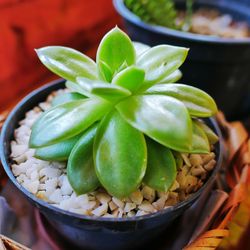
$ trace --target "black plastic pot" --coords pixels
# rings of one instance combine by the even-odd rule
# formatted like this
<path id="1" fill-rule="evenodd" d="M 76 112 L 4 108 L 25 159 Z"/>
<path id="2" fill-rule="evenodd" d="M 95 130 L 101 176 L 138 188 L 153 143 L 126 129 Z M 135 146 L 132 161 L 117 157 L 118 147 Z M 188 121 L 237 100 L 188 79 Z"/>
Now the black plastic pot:
<path id="1" fill-rule="evenodd" d="M 56 230 L 76 245 L 88 249 L 131 249 L 147 242 L 163 231 L 166 227 L 170 226 L 172 221 L 181 214 L 203 194 L 210 189 L 215 179 L 217 173 L 221 165 L 222 157 L 222 148 L 221 143 L 217 143 L 215 148 L 217 164 L 211 175 L 204 185 L 195 193 L 186 200 L 174 206 L 164 210 L 148 215 L 141 216 L 133 218 L 121 218 L 117 219 L 85 216 L 65 211 L 51 205 L 44 201 L 39 199 L 30 193 L 18 183 L 11 170 L 10 147 L 10 143 L 14 138 L 14 129 L 18 127 L 18 122 L 24 118 L 26 112 L 30 110 L 40 102 L 44 101 L 49 94 L 53 91 L 64 87 L 64 80 L 57 80 L 34 91 L 21 101 L 13 110 L 9 115 L 4 125 L 1 133 L 0 148 L 0 152 L 2 163 L 7 174 L 12 182 L 22 194 L 32 202 L 44 215 Z M 221 137 L 221 133 L 214 119 L 209 119 L 206 123 Z"/>
<path id="2" fill-rule="evenodd" d="M 182 67 L 183 77 L 180 82 L 199 87 L 212 95 L 215 99 L 220 109 L 225 112 L 227 119 L 232 120 L 245 118 L 250 113 L 250 38 L 244 39 L 228 39 L 202 35 L 189 33 L 175 30 L 159 26 L 147 24 L 129 10 L 127 9 L 122 0 L 113 0 L 115 8 L 123 18 L 128 32 L 132 40 L 141 42 L 152 46 L 159 44 L 169 44 L 191 48 L 186 61 Z M 196 0 L 194 8 L 205 7 L 217 9 L 224 13 L 228 13 L 232 15 L 235 20 L 247 21 L 250 25 L 250 0 Z M 184 8 L 185 0 L 175 0 L 177 7 Z"/>

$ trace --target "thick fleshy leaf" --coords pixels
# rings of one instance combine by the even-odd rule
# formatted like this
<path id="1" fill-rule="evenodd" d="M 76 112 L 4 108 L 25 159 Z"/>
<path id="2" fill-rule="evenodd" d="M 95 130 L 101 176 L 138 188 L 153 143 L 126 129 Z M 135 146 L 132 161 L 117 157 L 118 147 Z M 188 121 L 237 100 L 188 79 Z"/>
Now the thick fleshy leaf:
<path id="1" fill-rule="evenodd" d="M 136 55 L 136 57 L 138 57 L 142 54 L 149 49 L 150 49 L 150 46 L 147 45 L 139 42 L 134 42 L 133 40 L 132 44 L 133 43 L 135 49 Z"/>
<path id="2" fill-rule="evenodd" d="M 144 70 L 140 69 L 139 68 L 134 66 L 131 66 L 120 72 L 113 78 L 112 83 L 116 85 L 120 86 L 127 89 L 132 92 L 134 92 L 139 88 L 140 88 L 143 83 L 145 74 Z"/>
<path id="3" fill-rule="evenodd" d="M 154 141 L 150 139 L 147 139 L 148 160 L 146 173 L 143 182 L 150 187 L 158 191 L 166 192 L 171 187 L 175 180 L 177 172 L 176 169 L 176 165 L 174 157 L 172 153 L 169 149 Z"/>
<path id="4" fill-rule="evenodd" d="M 102 70 L 100 72 L 101 75 L 100 78 L 107 82 L 111 82 L 112 80 L 112 78 L 113 74 L 111 69 L 105 62 L 101 61 L 99 62 L 99 66 Z"/>
<path id="5" fill-rule="evenodd" d="M 99 73 L 99 77 L 103 80 L 107 81 L 107 79 L 102 79 L 106 74 L 107 67 L 103 65 L 107 65 L 111 70 L 112 76 L 119 71 L 119 69 L 125 62 L 128 66 L 135 63 L 135 58 L 136 56 L 134 47 L 129 37 L 122 31 L 116 27 L 106 34 L 103 38 L 98 48 L 97 55 L 97 64 Z"/>
<path id="6" fill-rule="evenodd" d="M 112 84 L 108 84 L 104 82 L 98 81 L 94 81 L 84 78 L 77 78 L 77 81 L 81 88 L 93 95 L 95 95 L 105 99 L 106 100 L 113 102 L 116 102 L 126 97 L 131 95 L 131 92 L 128 90 L 122 87 Z"/>
<path id="7" fill-rule="evenodd" d="M 65 86 L 66 84 L 66 87 L 72 91 L 73 91 L 87 97 L 91 97 L 94 95 L 92 95 L 87 91 L 81 87 L 78 83 L 70 81 L 66 81 Z"/>
<path id="8" fill-rule="evenodd" d="M 78 134 L 86 129 L 95 122 L 99 120 L 109 111 L 111 107 L 109 103 L 105 101 L 100 99 L 93 99 L 85 99 L 71 102 L 56 106 L 42 114 L 40 118 L 36 121 L 32 128 L 32 131 L 30 141 L 30 147 L 34 148 L 38 147 L 42 147 L 57 143 L 65 140 L 74 136 Z"/>
<path id="9" fill-rule="evenodd" d="M 136 96 L 132 96 L 121 102 L 116 106 L 121 115 L 134 127 L 141 131 L 153 139 L 167 147 L 179 151 L 187 151 L 191 149 L 192 135 L 192 122 L 185 105 L 181 102 L 169 96 L 157 95 L 140 95 Z"/>
<path id="10" fill-rule="evenodd" d="M 218 137 L 213 131 L 210 127 L 207 126 L 204 122 L 199 120 L 195 120 L 195 122 L 205 133 L 211 145 L 212 144 L 216 144 L 214 143 L 218 142 L 219 138 Z"/>
<path id="11" fill-rule="evenodd" d="M 155 95 L 155 94 L 171 96 L 183 102 L 187 108 L 191 116 L 200 117 L 209 117 L 213 115 L 217 112 L 217 107 L 215 102 L 212 97 L 205 92 L 197 88 L 190 86 L 182 84 L 157 84 L 146 91 L 146 94 L 151 94 Z"/>
<path id="12" fill-rule="evenodd" d="M 49 47 L 44 47 L 36 50 L 38 56 L 42 63 L 53 72 L 66 80 L 75 81 L 76 77 L 83 76 L 81 77 L 86 77 L 90 79 L 97 79 L 97 68 L 95 62 L 91 59 L 78 51 L 71 48 L 60 46 L 47 46 Z"/>
<path id="13" fill-rule="evenodd" d="M 74 190 L 78 195 L 93 191 L 99 186 L 99 182 L 95 172 L 93 157 L 93 148 L 94 138 L 96 134 L 97 125 L 93 125 L 86 131 L 84 133 L 72 150 L 67 164 L 67 176 L 69 181 L 71 185 Z"/>
<path id="14" fill-rule="evenodd" d="M 127 123 L 116 110 L 105 117 L 98 129 L 94 144 L 94 157 L 96 172 L 99 180 L 106 190 L 112 195 L 116 197 L 123 198 L 129 196 L 140 184 L 144 176 L 146 170 L 147 158 L 146 142 L 142 133 Z"/>
<path id="15" fill-rule="evenodd" d="M 187 48 L 173 46 L 167 45 L 158 45 L 148 50 L 141 55 L 137 60 L 136 65 L 141 68 L 146 72 L 145 79 L 145 89 L 160 81 L 178 69 L 182 64 L 185 60 L 188 52 Z"/>
<path id="16" fill-rule="evenodd" d="M 77 135 L 64 141 L 48 146 L 39 148 L 36 149 L 35 153 L 35 157 L 46 161 L 63 161 L 67 160 L 73 148 L 82 135 L 82 133 L 81 133 Z"/>
<path id="17" fill-rule="evenodd" d="M 75 92 L 72 93 L 68 93 L 60 94 L 54 97 L 51 103 L 52 107 L 65 103 L 77 100 L 85 99 L 87 97 L 83 95 Z"/>
<path id="18" fill-rule="evenodd" d="M 210 151 L 210 147 L 208 139 L 204 131 L 197 125 L 196 121 L 193 121 L 192 126 L 193 130 L 192 137 L 192 151 L 191 149 L 190 153 L 209 153 Z"/>
<path id="19" fill-rule="evenodd" d="M 159 84 L 170 83 L 174 83 L 181 79 L 182 77 L 182 72 L 178 69 L 166 77 L 162 79 L 159 83 Z"/>

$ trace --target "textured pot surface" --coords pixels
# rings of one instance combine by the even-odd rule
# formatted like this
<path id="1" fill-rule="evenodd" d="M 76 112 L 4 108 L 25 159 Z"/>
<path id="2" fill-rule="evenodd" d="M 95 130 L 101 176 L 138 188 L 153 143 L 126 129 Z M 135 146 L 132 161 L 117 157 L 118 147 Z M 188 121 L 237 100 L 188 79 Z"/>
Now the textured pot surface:
<path id="1" fill-rule="evenodd" d="M 229 120 L 240 119 L 246 117 L 250 110 L 250 38 L 244 39 L 228 39 L 189 33 L 175 30 L 159 26 L 148 24 L 142 21 L 135 15 L 127 9 L 122 0 L 113 0 L 115 6 L 118 12 L 123 18 L 129 34 L 132 40 L 144 43 L 153 46 L 160 44 L 169 44 L 191 48 L 190 49 L 188 57 L 181 69 L 183 73 L 183 77 L 180 81 L 186 84 L 190 84 L 198 87 L 206 91 L 214 97 L 219 107 L 226 115 Z M 246 0 L 197 0 L 195 3 L 195 8 L 206 7 L 220 10 L 223 13 L 231 14 L 235 20 L 246 21 L 250 24 L 250 2 Z M 176 0 L 176 5 L 183 8 L 185 0 Z"/>
<path id="2" fill-rule="evenodd" d="M 64 80 L 57 80 L 33 92 L 21 101 L 13 110 L 8 117 L 3 127 L 1 134 L 0 149 L 0 153 L 3 166 L 10 179 L 20 192 L 34 204 L 45 216 L 54 227 L 65 237 L 78 246 L 93 249 L 130 249 L 148 241 L 164 230 L 166 227 L 170 226 L 174 219 L 183 213 L 189 206 L 193 204 L 196 199 L 209 190 L 221 165 L 222 157 L 222 152 L 221 143 L 217 143 L 215 149 L 217 164 L 206 183 L 198 191 L 192 195 L 185 201 L 181 202 L 174 206 L 156 213 L 132 218 L 123 218 L 117 219 L 85 216 L 65 211 L 51 205 L 44 201 L 39 199 L 30 193 L 18 183 L 11 170 L 10 147 L 10 143 L 14 138 L 14 129 L 18 127 L 18 122 L 24 118 L 26 112 L 30 110 L 40 102 L 44 101 L 49 94 L 53 91 L 64 87 Z M 208 119 L 207 123 L 220 137 L 220 131 L 214 119 Z"/>

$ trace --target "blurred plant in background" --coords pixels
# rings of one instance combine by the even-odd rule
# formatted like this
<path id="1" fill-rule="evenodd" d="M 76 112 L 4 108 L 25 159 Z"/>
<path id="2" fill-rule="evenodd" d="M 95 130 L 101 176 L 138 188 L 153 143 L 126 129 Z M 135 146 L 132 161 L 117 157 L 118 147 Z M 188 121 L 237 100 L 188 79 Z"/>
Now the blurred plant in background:
<path id="1" fill-rule="evenodd" d="M 186 0 L 186 4 L 185 17 L 183 22 L 179 23 L 176 22 L 177 18 L 177 10 L 175 4 L 173 0 L 124 0 L 125 4 L 132 12 L 138 16 L 144 21 L 148 23 L 159 25 L 179 30 L 189 31 L 191 25 L 191 21 L 193 10 L 193 0 Z"/>

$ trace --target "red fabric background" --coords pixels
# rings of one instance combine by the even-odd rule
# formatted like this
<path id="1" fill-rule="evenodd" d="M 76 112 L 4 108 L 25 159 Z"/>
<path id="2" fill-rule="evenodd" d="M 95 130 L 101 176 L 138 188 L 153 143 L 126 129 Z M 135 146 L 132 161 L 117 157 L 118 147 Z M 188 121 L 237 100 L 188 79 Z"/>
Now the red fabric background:
<path id="1" fill-rule="evenodd" d="M 48 71 L 39 61 L 33 49 L 48 45 L 60 45 L 69 46 L 79 50 L 94 58 L 97 45 L 104 34 L 110 29 L 120 22 L 112 4 L 112 0 L 13 0 L 1 0 L 0 3 L 0 112 L 21 98 L 31 90 L 48 81 L 57 77 Z"/>

